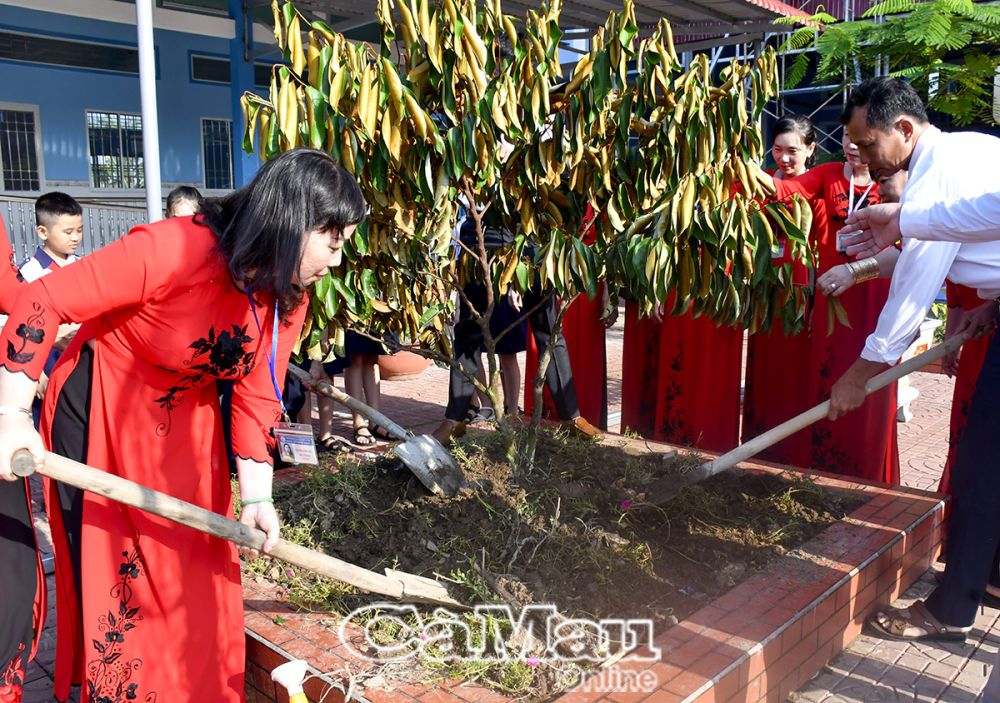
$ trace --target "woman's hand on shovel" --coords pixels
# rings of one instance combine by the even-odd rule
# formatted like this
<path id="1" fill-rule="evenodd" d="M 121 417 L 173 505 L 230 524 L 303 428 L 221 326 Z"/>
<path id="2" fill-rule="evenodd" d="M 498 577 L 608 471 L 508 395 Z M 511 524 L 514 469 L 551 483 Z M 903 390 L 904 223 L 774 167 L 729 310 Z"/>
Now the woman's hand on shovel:
<path id="1" fill-rule="evenodd" d="M 32 456 L 37 466 L 43 464 L 45 460 L 45 451 L 42 439 L 34 427 L 31 415 L 18 412 L 14 412 L 10 414 L 0 415 L 0 479 L 8 481 L 14 481 L 20 478 L 12 473 L 12 460 L 14 453 L 21 449 L 26 449 Z"/>
<path id="2" fill-rule="evenodd" d="M 256 528 L 266 533 L 267 536 L 262 548 L 263 554 L 268 554 L 270 550 L 279 540 L 280 521 L 273 503 L 267 502 L 262 502 L 243 506 L 239 521 L 249 527 Z M 239 552 L 249 558 L 254 559 L 259 556 L 259 550 L 240 547 Z"/>

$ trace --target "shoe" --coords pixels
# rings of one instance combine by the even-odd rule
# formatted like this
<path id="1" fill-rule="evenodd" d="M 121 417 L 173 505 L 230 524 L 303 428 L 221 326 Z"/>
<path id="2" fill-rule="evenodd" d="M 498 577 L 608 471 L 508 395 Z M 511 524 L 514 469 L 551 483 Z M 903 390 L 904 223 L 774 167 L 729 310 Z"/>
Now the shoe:
<path id="1" fill-rule="evenodd" d="M 916 601 L 907 608 L 899 608 L 887 607 L 869 617 L 867 624 L 879 637 L 896 641 L 915 642 L 931 641 L 936 642 L 964 642 L 972 627 L 951 627 L 943 624 L 928 611 L 923 601 Z"/>
<path id="2" fill-rule="evenodd" d="M 563 422 L 562 425 L 572 433 L 585 438 L 594 439 L 603 437 L 603 432 L 581 416 L 578 416 L 571 420 Z"/>
<path id="3" fill-rule="evenodd" d="M 464 436 L 467 430 L 467 423 L 450 420 L 445 420 L 431 435 L 443 445 L 448 446 L 455 439 Z"/>

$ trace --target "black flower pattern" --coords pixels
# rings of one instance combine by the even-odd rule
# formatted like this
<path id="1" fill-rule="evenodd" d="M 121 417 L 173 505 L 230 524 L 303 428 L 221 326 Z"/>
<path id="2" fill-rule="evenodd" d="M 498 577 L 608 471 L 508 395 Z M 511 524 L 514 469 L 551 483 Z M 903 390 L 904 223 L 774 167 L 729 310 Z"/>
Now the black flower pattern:
<path id="1" fill-rule="evenodd" d="M 35 311 L 24 323 L 20 323 L 16 329 L 15 334 L 21 338 L 20 348 L 15 347 L 13 343 L 8 341 L 6 353 L 8 360 L 16 364 L 28 364 L 35 358 L 35 352 L 25 351 L 29 344 L 39 344 L 43 342 L 45 335 L 44 327 L 45 323 L 45 310 L 39 303 L 34 303 L 33 307 Z"/>
<path id="2" fill-rule="evenodd" d="M 156 433 L 161 436 L 168 434 L 171 426 L 171 412 L 183 401 L 185 392 L 204 384 L 207 379 L 231 379 L 243 377 L 251 371 L 254 366 L 254 352 L 245 348 L 255 340 L 247 334 L 247 326 L 232 325 L 230 329 L 217 333 L 213 325 L 209 330 L 207 336 L 194 341 L 188 346 L 195 351 L 185 364 L 192 373 L 185 376 L 176 384 L 168 388 L 166 393 L 155 401 L 167 412 L 167 419 L 156 428 Z"/>
<path id="3" fill-rule="evenodd" d="M 144 567 L 140 553 L 137 549 L 132 552 L 123 551 L 118 575 L 120 579 L 111 589 L 110 596 L 118 602 L 117 615 L 110 610 L 98 620 L 98 629 L 104 633 L 104 641 L 92 639 L 92 646 L 97 656 L 87 664 L 87 685 L 90 699 L 96 703 L 119 703 L 138 699 L 139 683 L 130 680 L 144 666 L 141 658 L 128 659 L 125 655 L 126 633 L 136 628 L 143 618 L 140 614 L 140 607 L 132 603 L 133 596 L 132 583 L 140 577 Z M 155 703 L 158 694 L 151 691 L 142 699 L 147 703 Z"/>

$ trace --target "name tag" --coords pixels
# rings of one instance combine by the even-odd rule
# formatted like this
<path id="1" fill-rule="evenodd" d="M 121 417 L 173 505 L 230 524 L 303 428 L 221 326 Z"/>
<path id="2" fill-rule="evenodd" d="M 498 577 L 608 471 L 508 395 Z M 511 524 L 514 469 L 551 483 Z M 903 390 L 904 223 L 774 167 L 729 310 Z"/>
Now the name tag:
<path id="1" fill-rule="evenodd" d="M 272 433 L 276 440 L 280 458 L 287 463 L 318 465 L 318 457 L 314 440 L 312 426 L 308 424 L 279 422 L 272 429 Z"/>

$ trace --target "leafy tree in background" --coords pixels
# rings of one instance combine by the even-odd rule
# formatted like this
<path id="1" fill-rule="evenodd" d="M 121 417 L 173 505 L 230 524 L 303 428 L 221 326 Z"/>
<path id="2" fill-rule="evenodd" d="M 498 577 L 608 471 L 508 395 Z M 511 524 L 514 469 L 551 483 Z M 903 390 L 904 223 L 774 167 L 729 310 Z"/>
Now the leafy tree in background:
<path id="1" fill-rule="evenodd" d="M 420 343 L 419 352 L 449 360 L 445 321 L 453 311 L 450 299 L 471 279 L 486 284 L 487 310 L 473 313 L 483 329 L 491 379 L 488 390 L 497 409 L 498 369 L 488 322 L 497 296 L 538 285 L 561 298 L 563 312 L 576 295 L 594 296 L 602 279 L 614 290 L 625 285 L 647 312 L 673 294 L 673 313 L 693 312 L 753 331 L 779 317 L 801 324 L 806 304 L 801 288 L 792 285 L 790 272 L 771 265 L 771 247 L 784 235 L 799 258 L 808 258 L 809 207 L 766 202 L 770 185 L 756 166 L 765 152 L 757 118 L 778 87 L 775 55 L 768 50 L 752 64 L 733 61 L 714 78 L 705 55 L 682 68 L 665 19 L 641 39 L 631 0 L 594 32 L 586 52 L 564 80 L 558 58 L 561 0 L 546 1 L 520 18 L 502 13 L 501 0 L 379 0 L 376 13 L 381 33 L 380 47 L 351 42 L 320 21 L 310 21 L 289 3 L 273 3 L 276 40 L 288 63 L 273 67 L 269 96 L 244 95 L 245 150 L 259 149 L 264 160 L 302 144 L 326 150 L 358 179 L 372 212 L 345 248 L 345 265 L 315 285 L 304 345 L 312 357 L 324 356 L 345 325 Z M 478 240 L 471 247 L 452 238 L 460 196 L 497 216 L 518 237 L 500 250 L 487 252 L 481 213 L 471 209 Z M 580 232 L 588 206 L 595 216 L 597 243 L 584 246 Z M 536 398 L 552 346 L 541 352 Z"/>
<path id="2" fill-rule="evenodd" d="M 870 7 L 858 21 L 840 22 L 823 11 L 811 17 L 810 24 L 795 31 L 778 51 L 814 48 L 816 53 L 804 52 L 797 57 L 786 77 L 786 87 L 791 88 L 801 84 L 815 63 L 817 81 L 841 81 L 848 86 L 883 72 L 909 80 L 926 97 L 930 109 L 949 116 L 958 126 L 976 122 L 997 124 L 997 114 L 994 108 L 994 86 L 1000 61 L 1000 5 L 975 3 L 970 0 L 887 0 Z"/>

